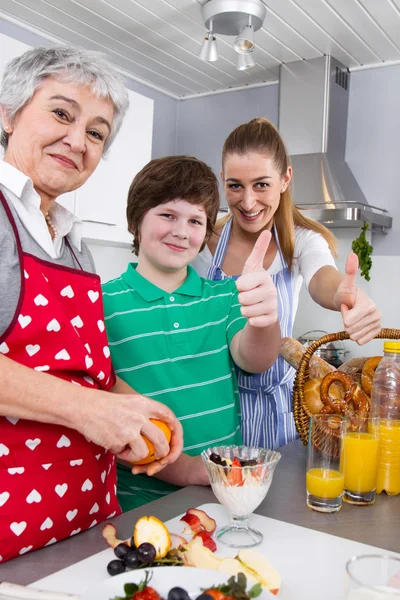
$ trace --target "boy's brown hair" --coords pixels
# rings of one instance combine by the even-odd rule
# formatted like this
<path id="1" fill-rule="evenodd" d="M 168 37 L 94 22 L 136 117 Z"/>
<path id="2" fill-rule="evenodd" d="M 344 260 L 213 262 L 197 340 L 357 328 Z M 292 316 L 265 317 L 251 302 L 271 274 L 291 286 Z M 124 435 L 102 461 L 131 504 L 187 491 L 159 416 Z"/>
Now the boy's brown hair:
<path id="1" fill-rule="evenodd" d="M 219 198 L 218 181 L 211 169 L 203 162 L 191 156 L 175 155 L 152 160 L 137 174 L 133 180 L 128 193 L 127 218 L 129 230 L 134 235 L 133 250 L 138 255 L 140 243 L 140 226 L 145 215 L 149 210 L 172 200 L 182 199 L 192 204 L 197 204 L 204 207 L 207 218 L 206 235 L 201 250 L 205 247 L 206 243 L 213 232 L 219 208 Z"/>

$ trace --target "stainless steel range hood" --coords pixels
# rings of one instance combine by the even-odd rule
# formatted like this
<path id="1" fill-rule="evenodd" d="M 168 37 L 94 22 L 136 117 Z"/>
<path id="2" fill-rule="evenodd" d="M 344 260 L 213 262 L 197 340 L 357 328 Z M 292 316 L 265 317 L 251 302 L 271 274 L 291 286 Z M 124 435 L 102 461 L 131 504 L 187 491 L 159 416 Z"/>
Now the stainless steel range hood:
<path id="1" fill-rule="evenodd" d="M 384 231 L 392 226 L 392 219 L 386 210 L 369 205 L 345 159 L 346 136 L 349 92 L 349 73 L 343 65 L 330 56 L 325 57 L 281 65 L 280 79 L 279 130 L 288 147 L 294 174 L 292 187 L 294 203 L 301 209 L 305 209 L 305 214 L 331 228 L 344 227 L 359 227 L 368 221 L 374 230 Z"/>

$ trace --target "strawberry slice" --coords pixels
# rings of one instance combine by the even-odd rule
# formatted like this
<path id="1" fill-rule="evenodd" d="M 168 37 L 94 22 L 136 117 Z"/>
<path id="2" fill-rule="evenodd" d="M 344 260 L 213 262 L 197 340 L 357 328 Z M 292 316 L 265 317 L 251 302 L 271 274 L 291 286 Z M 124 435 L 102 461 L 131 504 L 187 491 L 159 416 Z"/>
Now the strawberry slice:
<path id="1" fill-rule="evenodd" d="M 235 457 L 232 462 L 231 470 L 227 476 L 227 480 L 230 486 L 243 486 L 244 482 L 243 478 L 242 467 L 239 459 Z"/>

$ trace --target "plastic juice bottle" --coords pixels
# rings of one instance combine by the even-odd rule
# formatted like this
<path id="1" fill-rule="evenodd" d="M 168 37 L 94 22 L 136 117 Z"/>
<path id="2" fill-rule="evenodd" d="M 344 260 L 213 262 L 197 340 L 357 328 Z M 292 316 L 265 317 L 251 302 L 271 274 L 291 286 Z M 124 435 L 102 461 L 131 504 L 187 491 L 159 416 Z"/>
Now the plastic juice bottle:
<path id="1" fill-rule="evenodd" d="M 384 355 L 374 375 L 371 398 L 371 415 L 380 417 L 380 436 L 377 481 L 377 493 L 384 491 L 389 495 L 396 495 L 400 493 L 400 342 L 386 341 L 384 345 Z"/>

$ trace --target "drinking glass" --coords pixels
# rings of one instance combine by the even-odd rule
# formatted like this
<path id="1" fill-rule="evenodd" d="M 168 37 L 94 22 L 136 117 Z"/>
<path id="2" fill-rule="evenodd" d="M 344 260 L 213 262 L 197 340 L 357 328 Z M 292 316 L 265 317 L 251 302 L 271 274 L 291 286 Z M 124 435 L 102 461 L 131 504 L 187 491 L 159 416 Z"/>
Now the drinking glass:
<path id="1" fill-rule="evenodd" d="M 387 555 L 362 555 L 354 557 L 346 563 L 347 579 L 346 600 L 400 600 L 400 558 Z"/>
<path id="2" fill-rule="evenodd" d="M 346 430 L 343 448 L 345 465 L 344 466 L 344 493 L 343 500 L 349 504 L 364 505 L 375 503 L 377 477 L 379 442 L 379 417 L 373 417 L 363 418 L 353 417 L 346 420 Z"/>
<path id="3" fill-rule="evenodd" d="M 261 543 L 263 534 L 249 526 L 249 518 L 265 497 L 271 485 L 274 470 L 281 457 L 280 453 L 271 450 L 253 447 L 239 446 L 217 446 L 203 451 L 201 455 L 207 470 L 213 492 L 219 501 L 231 515 L 231 523 L 216 530 L 217 539 L 228 546 L 236 548 L 252 547 Z"/>
<path id="4" fill-rule="evenodd" d="M 339 511 L 341 507 L 344 488 L 344 462 L 342 454 L 342 447 L 345 428 L 345 418 L 339 415 L 318 414 L 313 416 L 310 420 L 306 480 L 307 506 L 316 511 L 330 513 Z"/>

